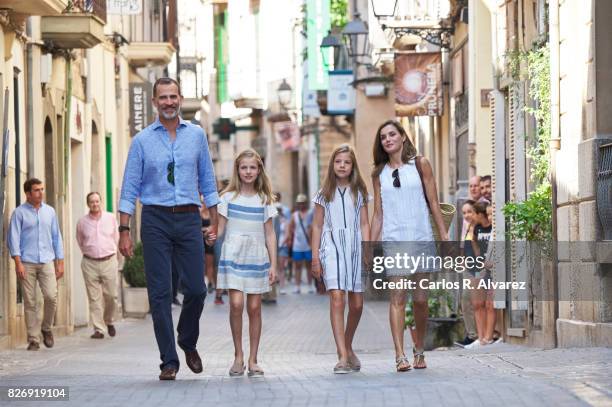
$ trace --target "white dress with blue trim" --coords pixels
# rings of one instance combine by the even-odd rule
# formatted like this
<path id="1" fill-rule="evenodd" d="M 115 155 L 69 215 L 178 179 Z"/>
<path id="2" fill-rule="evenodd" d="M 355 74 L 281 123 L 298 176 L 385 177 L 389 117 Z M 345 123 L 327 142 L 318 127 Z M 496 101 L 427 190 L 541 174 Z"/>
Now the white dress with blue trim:
<path id="1" fill-rule="evenodd" d="M 261 197 L 257 195 L 252 196 L 236 195 L 231 192 L 221 196 L 218 206 L 218 213 L 227 219 L 224 242 L 222 246 L 218 269 L 217 288 L 224 289 L 235 289 L 248 294 L 259 294 L 270 291 L 269 279 L 270 259 L 265 242 L 264 222 L 277 215 L 277 209 L 272 205 L 266 205 Z"/>

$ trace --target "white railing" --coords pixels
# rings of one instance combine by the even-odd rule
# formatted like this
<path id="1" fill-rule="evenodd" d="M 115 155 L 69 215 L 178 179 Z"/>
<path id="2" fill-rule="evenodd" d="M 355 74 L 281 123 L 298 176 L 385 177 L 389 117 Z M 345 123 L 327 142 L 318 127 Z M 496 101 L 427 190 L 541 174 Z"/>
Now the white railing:
<path id="1" fill-rule="evenodd" d="M 450 12 L 450 0 L 399 0 L 397 4 L 396 16 L 394 19 L 413 23 L 434 24 L 447 17 Z"/>

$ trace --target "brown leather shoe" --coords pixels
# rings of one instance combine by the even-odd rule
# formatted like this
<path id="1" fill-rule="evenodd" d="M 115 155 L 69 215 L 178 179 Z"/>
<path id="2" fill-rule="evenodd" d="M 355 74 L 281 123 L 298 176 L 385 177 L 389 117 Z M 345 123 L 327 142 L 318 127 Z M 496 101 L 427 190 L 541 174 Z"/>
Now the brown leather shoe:
<path id="1" fill-rule="evenodd" d="M 38 351 L 40 347 L 38 342 L 30 342 L 27 348 L 28 351 Z"/>
<path id="2" fill-rule="evenodd" d="M 104 338 L 104 334 L 102 332 L 96 331 L 89 337 L 92 339 L 102 339 Z"/>
<path id="3" fill-rule="evenodd" d="M 177 369 L 171 366 L 166 366 L 168 367 L 163 368 L 159 376 L 159 380 L 175 380 L 176 378 Z"/>
<path id="4" fill-rule="evenodd" d="M 185 353 L 186 363 L 193 373 L 200 373 L 203 371 L 203 367 L 201 359 L 196 349 L 193 351 L 185 351 Z"/>
<path id="5" fill-rule="evenodd" d="M 108 333 L 110 337 L 114 337 L 116 334 L 116 330 L 114 326 L 115 325 L 107 325 Z"/>
<path id="6" fill-rule="evenodd" d="M 42 330 L 41 332 L 43 337 L 43 341 L 44 345 L 48 348 L 52 348 L 54 345 L 54 340 L 53 336 L 52 331 L 46 331 Z"/>

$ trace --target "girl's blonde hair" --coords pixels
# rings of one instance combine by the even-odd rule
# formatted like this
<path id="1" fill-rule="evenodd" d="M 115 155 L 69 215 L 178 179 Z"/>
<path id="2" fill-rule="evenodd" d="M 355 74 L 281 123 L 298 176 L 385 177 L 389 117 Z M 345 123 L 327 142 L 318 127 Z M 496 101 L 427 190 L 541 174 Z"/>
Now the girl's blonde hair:
<path id="1" fill-rule="evenodd" d="M 240 193 L 241 181 L 240 182 L 239 171 L 240 161 L 246 158 L 254 158 L 256 161 L 259 169 L 259 173 L 256 180 L 255 179 L 254 188 L 257 193 L 264 201 L 266 205 L 271 205 L 274 201 L 270 180 L 267 175 L 264 168 L 263 162 L 260 156 L 255 150 L 248 148 L 240 153 L 235 159 L 233 175 L 227 187 L 223 190 L 221 194 L 233 192 L 235 197 Z"/>
<path id="2" fill-rule="evenodd" d="M 395 120 L 387 120 L 379 126 L 374 142 L 373 150 L 374 168 L 372 172 L 372 177 L 377 178 L 380 174 L 385 166 L 390 160 L 389 154 L 383 148 L 381 140 L 381 133 L 383 128 L 389 125 L 394 126 L 403 139 L 403 143 L 401 157 L 402 162 L 405 164 L 417 156 L 417 151 L 408 134 L 401 124 Z"/>
<path id="3" fill-rule="evenodd" d="M 349 176 L 349 181 L 354 200 L 355 205 L 357 205 L 358 199 L 358 193 L 362 194 L 363 199 L 367 201 L 368 194 L 366 185 L 361 176 L 358 166 L 354 150 L 349 144 L 342 144 L 334 149 L 331 155 L 329 162 L 327 174 L 322 188 L 321 193 L 325 201 L 329 202 L 333 200 L 337 187 L 336 176 L 334 170 L 334 162 L 337 155 L 341 153 L 349 153 L 352 164 L 352 170 Z"/>

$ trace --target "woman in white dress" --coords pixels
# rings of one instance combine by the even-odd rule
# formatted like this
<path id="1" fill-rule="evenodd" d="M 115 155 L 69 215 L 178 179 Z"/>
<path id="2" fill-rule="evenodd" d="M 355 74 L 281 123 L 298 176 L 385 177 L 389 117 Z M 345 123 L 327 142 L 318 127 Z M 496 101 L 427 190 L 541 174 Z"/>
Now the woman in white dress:
<path id="1" fill-rule="evenodd" d="M 346 143 L 333 150 L 330 159 L 327 176 L 322 188 L 313 200 L 315 204 L 312 229 L 312 272 L 314 277 L 319 279 L 322 271 L 326 289 L 329 293 L 331 322 L 339 360 L 334 369 L 334 373 L 347 373 L 360 370 L 361 364 L 352 347 L 353 338 L 363 309 L 363 295 L 361 271 L 361 242 L 369 240 L 369 222 L 367 210 L 367 190 L 358 168 L 354 150 Z M 349 310 L 345 330 L 344 317 L 346 292 L 348 292 Z"/>
<path id="2" fill-rule="evenodd" d="M 435 244 L 429 217 L 430 209 L 441 236 L 441 240 L 448 240 L 448 235 L 439 207 L 436 184 L 429 161 L 423 157 L 417 157 L 417 152 L 408 135 L 399 122 L 391 120 L 385 122 L 379 127 L 374 144 L 374 169 L 372 175 L 374 194 L 374 206 L 371 230 L 372 240 L 382 240 L 386 245 L 390 242 L 402 242 L 415 256 L 424 252 L 429 255 L 435 255 Z M 408 371 L 412 368 L 404 352 L 404 337 L 405 309 L 408 289 L 395 289 L 390 291 L 390 324 L 396 355 L 396 368 L 398 372 Z M 415 369 L 426 368 L 423 348 L 427 324 L 428 308 L 426 291 L 419 288 L 417 283 L 417 288 L 413 293 L 413 307 L 416 329 L 416 336 L 413 351 L 414 357 L 413 364 Z M 432 270 L 420 268 L 416 270 L 396 269 L 386 270 L 391 279 L 397 280 L 415 273 L 420 273 Z M 418 169 L 417 164 L 421 167 L 422 179 Z"/>

